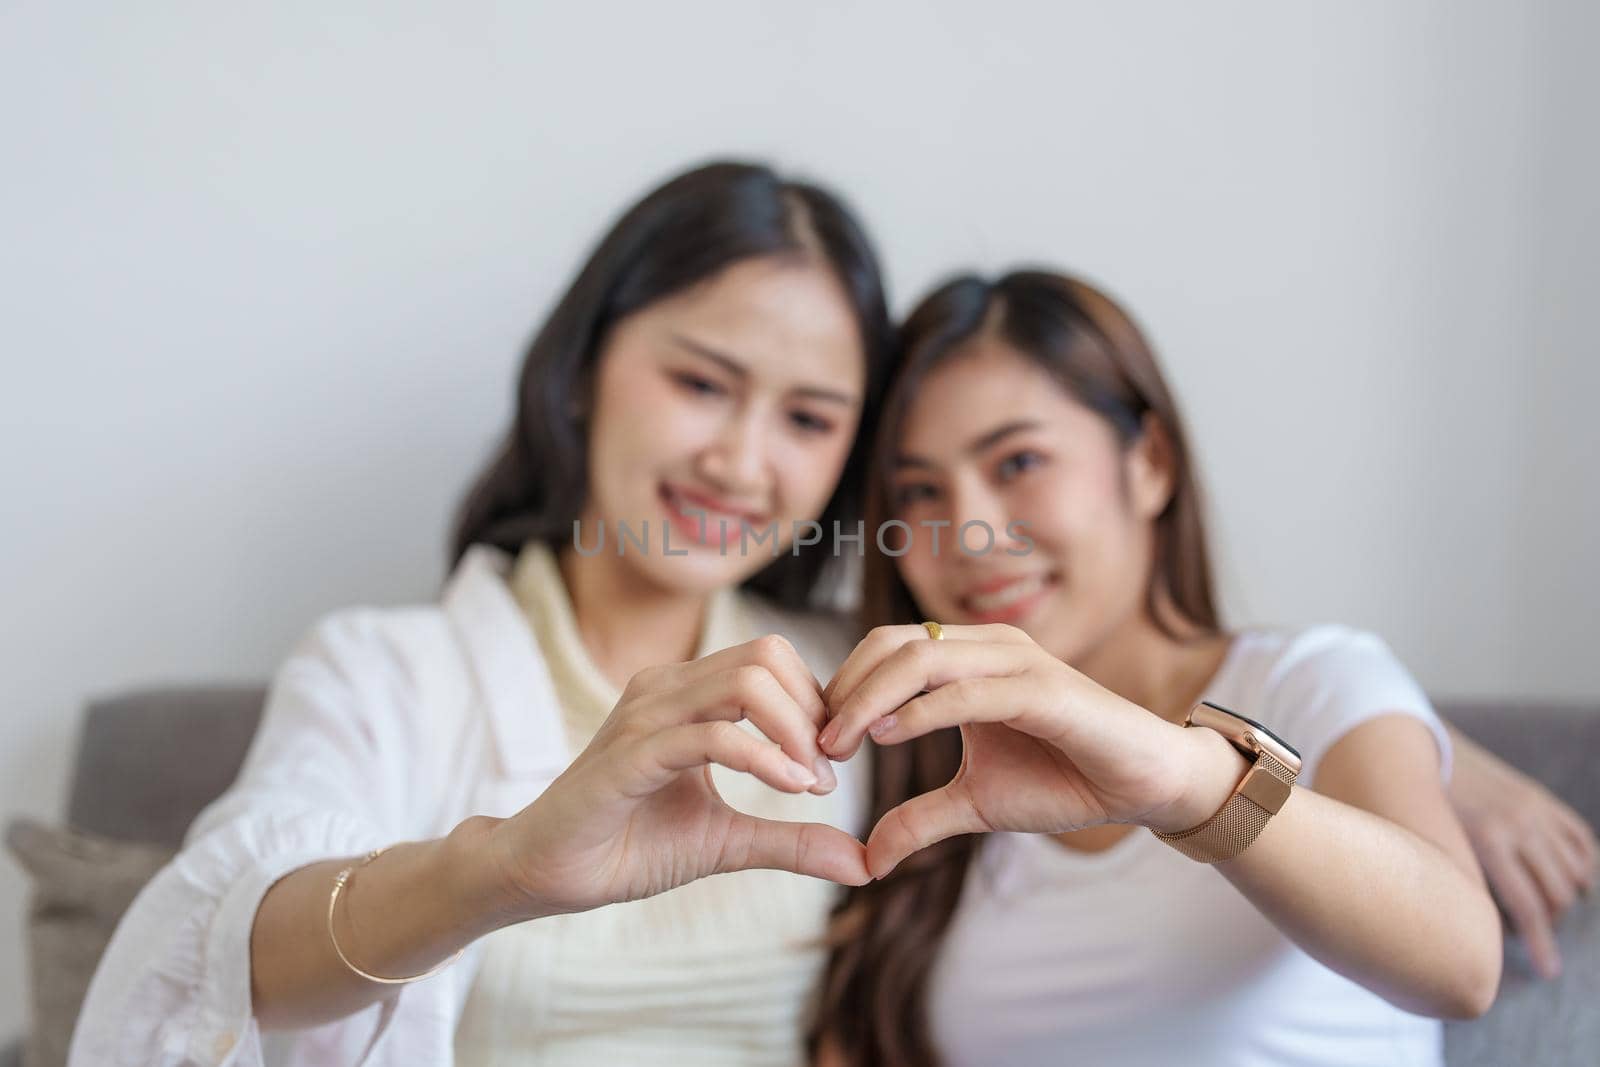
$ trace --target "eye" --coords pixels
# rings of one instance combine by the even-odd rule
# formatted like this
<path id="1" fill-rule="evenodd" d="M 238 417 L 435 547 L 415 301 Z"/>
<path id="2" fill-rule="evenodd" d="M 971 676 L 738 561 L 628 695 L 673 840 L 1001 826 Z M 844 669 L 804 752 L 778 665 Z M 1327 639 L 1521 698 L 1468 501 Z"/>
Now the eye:
<path id="1" fill-rule="evenodd" d="M 1017 476 L 1042 464 L 1045 458 L 1041 453 L 1031 450 L 1023 450 L 1006 457 L 1001 460 L 997 468 L 997 475 L 1002 482 L 1009 481 Z"/>
<path id="2" fill-rule="evenodd" d="M 929 483 L 904 483 L 892 490 L 892 501 L 897 510 L 905 510 L 919 503 L 936 499 L 938 494 L 937 487 Z"/>
<path id="3" fill-rule="evenodd" d="M 795 411 L 790 414 L 791 423 L 805 435 L 822 435 L 831 432 L 835 426 L 832 421 L 806 411 Z"/>
<path id="4" fill-rule="evenodd" d="M 686 392 L 695 396 L 709 397 L 725 395 L 726 391 L 721 385 L 704 376 L 687 371 L 671 372 L 672 379 Z"/>

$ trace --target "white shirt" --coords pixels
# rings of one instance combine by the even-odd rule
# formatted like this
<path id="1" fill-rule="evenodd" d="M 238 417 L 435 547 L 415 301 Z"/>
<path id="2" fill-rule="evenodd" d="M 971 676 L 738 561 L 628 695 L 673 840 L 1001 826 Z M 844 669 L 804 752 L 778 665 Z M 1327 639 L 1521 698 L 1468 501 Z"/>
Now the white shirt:
<path id="1" fill-rule="evenodd" d="M 987 836 L 969 872 L 955 918 L 936 960 L 929 993 L 933 1035 L 948 1067 L 1065 1064 L 1225 1067 L 1399 1067 L 1442 1064 L 1440 1022 L 1407 1013 L 1322 965 L 1288 940 L 1221 874 L 1176 852 L 1140 829 L 1101 853 L 1072 850 L 1044 835 L 1000 834 Z M 1448 736 L 1421 690 L 1378 638 L 1340 627 L 1322 626 L 1295 633 L 1241 633 L 1207 689 L 1204 698 L 1260 721 L 1297 749 L 1305 760 L 1298 782 L 1314 788 L 1318 763 L 1331 746 L 1358 723 L 1387 711 L 1414 715 L 1434 730 L 1447 782 L 1451 757 Z"/>
<path id="2" fill-rule="evenodd" d="M 702 879 L 649 898 L 513 926 L 488 935 L 477 975 L 455 1035 L 457 1067 L 591 1067 L 598 1064 L 793 1067 L 803 1061 L 804 1015 L 828 955 L 820 935 L 841 890 L 831 882 L 765 869 Z M 545 655 L 573 747 L 585 746 L 622 694 L 588 657 L 553 553 L 538 543 L 523 550 L 509 580 Z M 712 766 L 716 790 L 735 808 L 767 819 L 850 822 L 853 811 L 865 816 L 864 801 L 837 790 L 824 797 L 776 791 L 752 776 Z M 701 639 L 706 651 L 741 643 L 759 631 L 743 612 L 745 597 L 719 595 L 712 598 Z"/>
<path id="3" fill-rule="evenodd" d="M 470 814 L 509 817 L 532 801 L 568 763 L 571 753 L 549 671 L 506 580 L 510 557 L 482 546 L 471 549 L 452 576 L 439 605 L 387 610 L 359 609 L 335 614 L 317 625 L 276 675 L 257 734 L 236 783 L 196 818 L 182 851 L 145 887 L 122 920 L 94 977 L 74 1034 L 68 1067 L 263 1066 L 260 1035 L 252 1014 L 249 948 L 254 915 L 269 886 L 292 870 L 330 857 L 355 856 L 382 844 L 442 836 Z M 484 938 L 438 976 L 400 988 L 398 995 L 337 1022 L 295 1033 L 283 1050 L 291 1067 L 452 1065 L 454 1033 L 483 956 Z M 779 632 L 790 638 L 816 675 L 829 677 L 850 647 L 849 633 L 832 620 L 776 610 L 759 600 L 738 597 L 754 633 Z M 809 815 L 861 834 L 866 811 L 864 770 L 854 761 L 836 766 L 841 786 Z M 738 872 L 707 881 L 759 878 L 773 872 Z"/>

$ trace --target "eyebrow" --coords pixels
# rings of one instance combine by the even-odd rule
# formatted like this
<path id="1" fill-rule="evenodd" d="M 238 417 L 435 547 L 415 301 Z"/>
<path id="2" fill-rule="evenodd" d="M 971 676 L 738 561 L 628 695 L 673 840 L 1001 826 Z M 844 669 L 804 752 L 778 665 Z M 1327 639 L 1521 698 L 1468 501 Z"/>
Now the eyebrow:
<path id="1" fill-rule="evenodd" d="M 750 370 L 745 364 L 723 352 L 680 334 L 672 333 L 671 338 L 680 347 L 693 354 L 715 363 L 737 378 L 745 381 L 750 375 Z M 796 394 L 818 400 L 832 402 L 855 408 L 861 401 L 852 393 L 815 385 L 797 386 L 792 391 Z"/>
<path id="2" fill-rule="evenodd" d="M 978 455 L 1013 434 L 1041 428 L 1043 423 L 1036 419 L 1018 419 L 1006 423 L 981 435 L 966 446 L 964 452 L 969 455 Z M 901 454 L 896 457 L 894 465 L 898 468 L 932 468 L 937 465 L 925 458 L 913 455 Z"/>

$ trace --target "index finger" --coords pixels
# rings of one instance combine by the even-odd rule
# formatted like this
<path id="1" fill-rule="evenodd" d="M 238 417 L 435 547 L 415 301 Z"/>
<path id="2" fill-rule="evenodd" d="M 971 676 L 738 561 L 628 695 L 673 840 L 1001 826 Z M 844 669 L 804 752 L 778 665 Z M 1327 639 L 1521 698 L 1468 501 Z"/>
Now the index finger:
<path id="1" fill-rule="evenodd" d="M 823 692 L 830 718 L 838 713 L 863 680 L 872 674 L 884 660 L 912 641 L 932 639 L 927 629 L 920 624 L 878 626 L 868 633 L 845 660 Z M 1023 631 L 1005 624 L 985 624 L 981 625 L 949 625 L 941 627 L 943 640 L 995 642 L 1000 643 L 1032 643 Z"/>
<path id="2" fill-rule="evenodd" d="M 649 682 L 649 688 L 658 691 L 671 688 L 679 688 L 746 665 L 760 666 L 773 676 L 799 709 L 817 726 L 825 720 L 825 707 L 822 696 L 822 687 L 803 658 L 788 639 L 778 634 L 768 634 L 696 659 L 658 669 L 660 673 Z"/>
<path id="3" fill-rule="evenodd" d="M 833 715 L 863 678 L 867 676 L 884 659 L 910 640 L 929 637 L 928 631 L 920 625 L 887 625 L 873 628 L 854 647 L 827 684 L 822 694 L 829 718 Z"/>
<path id="4" fill-rule="evenodd" d="M 1028 663 L 1028 651 L 1020 646 L 969 641 L 929 643 L 908 642 L 883 659 L 843 702 L 837 704 L 831 721 L 817 741 L 824 753 L 843 760 L 852 757 L 868 730 L 878 731 L 889 727 L 896 709 L 908 711 L 926 702 L 941 703 L 936 697 L 948 693 L 944 686 L 970 679 L 996 679 L 1020 673 Z M 987 721 L 997 714 L 1011 717 L 1023 710 L 1010 701 L 991 703 L 985 700 L 980 707 L 944 707 L 924 725 L 928 729 L 971 721 Z M 964 694 L 969 697 L 989 696 L 988 690 L 976 689 Z M 952 714 L 972 715 L 944 721 Z M 920 736 L 921 729 L 901 737 Z"/>

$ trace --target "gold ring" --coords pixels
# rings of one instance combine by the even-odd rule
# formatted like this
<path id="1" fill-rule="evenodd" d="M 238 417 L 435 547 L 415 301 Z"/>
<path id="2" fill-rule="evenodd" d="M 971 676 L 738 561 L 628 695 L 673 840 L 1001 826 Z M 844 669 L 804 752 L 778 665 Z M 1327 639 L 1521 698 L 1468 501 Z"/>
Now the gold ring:
<path id="1" fill-rule="evenodd" d="M 943 640 L 943 633 L 941 625 L 937 622 L 931 621 L 925 621 L 921 624 L 928 632 L 930 639 L 935 640 Z"/>

